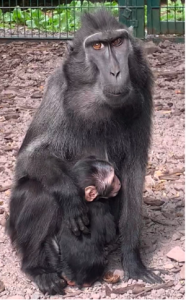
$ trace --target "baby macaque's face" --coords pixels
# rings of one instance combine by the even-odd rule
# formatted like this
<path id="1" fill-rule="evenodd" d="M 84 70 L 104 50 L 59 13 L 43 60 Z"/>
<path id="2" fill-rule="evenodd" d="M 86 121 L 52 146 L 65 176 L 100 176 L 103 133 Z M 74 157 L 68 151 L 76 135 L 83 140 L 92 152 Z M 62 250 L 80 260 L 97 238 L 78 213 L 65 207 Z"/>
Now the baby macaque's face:
<path id="1" fill-rule="evenodd" d="M 104 198 L 108 199 L 107 198 L 115 197 L 118 193 L 121 187 L 121 185 L 120 181 L 117 176 L 116 176 L 113 168 L 111 167 L 106 177 L 106 174 L 103 179 L 102 173 L 101 175 L 100 173 L 100 178 L 98 178 L 96 186 L 89 186 L 85 188 L 85 199 L 89 202 L 93 201 L 96 197 Z M 103 196 L 100 192 L 99 194 L 100 186 L 102 187 L 101 190 L 104 190 L 104 194 Z M 107 194 L 107 190 L 108 188 L 108 192 Z"/>
<path id="2" fill-rule="evenodd" d="M 116 173 L 114 173 L 111 179 L 110 184 L 110 185 L 112 189 L 108 195 L 107 198 L 114 197 L 117 195 L 121 187 L 121 185 L 120 181 L 116 175 L 114 174 Z"/>

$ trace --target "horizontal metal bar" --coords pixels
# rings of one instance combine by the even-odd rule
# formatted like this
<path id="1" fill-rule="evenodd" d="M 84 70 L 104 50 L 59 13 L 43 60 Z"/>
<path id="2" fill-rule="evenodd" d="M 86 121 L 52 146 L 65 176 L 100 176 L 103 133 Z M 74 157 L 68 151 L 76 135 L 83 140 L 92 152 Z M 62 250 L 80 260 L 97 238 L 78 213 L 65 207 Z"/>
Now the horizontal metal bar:
<path id="1" fill-rule="evenodd" d="M 23 9 L 27 9 L 31 8 L 33 9 L 42 8 L 46 9 L 51 8 L 49 9 L 53 8 L 66 9 L 83 8 L 81 9 L 88 8 L 101 8 L 101 5 L 100 7 L 94 6 L 61 6 L 60 8 L 60 4 L 58 7 L 58 5 L 54 6 L 34 6 L 30 5 L 32 6 L 0 6 L 1 10 L 3 8 L 20 9 L 18 8 Z M 108 6 L 105 8 L 126 8 L 126 6 Z M 141 9 L 144 6 L 140 6 Z M 105 7 L 104 4 L 103 7 Z"/>
<path id="2" fill-rule="evenodd" d="M 5 40 L 14 41 L 18 41 L 16 40 L 23 41 L 41 41 L 39 40 L 46 41 L 44 40 L 48 41 L 52 41 L 54 40 L 58 41 L 63 40 L 67 40 L 65 41 L 73 39 L 73 37 L 59 37 L 61 38 L 53 37 L 39 37 L 37 38 L 33 37 L 35 38 L 24 36 L 26 37 L 13 36 L 15 37 L 9 37 L 3 36 L 5 37 L 0 37 L 0 42 L 7 41 Z"/>
<path id="3" fill-rule="evenodd" d="M 40 6 L 35 6 L 29 5 L 31 6 L 0 6 L 1 10 L 3 8 L 12 8 L 10 9 L 19 8 L 23 9 L 34 8 L 32 9 L 41 8 L 55 8 L 59 7 L 59 9 L 66 9 L 83 8 L 101 8 L 101 5 L 100 7 L 94 6 L 87 6 L 89 5 L 83 6 L 85 5 L 79 6 L 61 6 L 60 8 L 60 5 L 45 6 L 39 5 Z M 118 7 L 119 8 L 124 8 L 135 9 L 137 8 L 144 9 L 144 7 L 143 5 L 139 6 L 123 6 L 120 5 L 116 6 L 106 6 L 106 8 L 114 8 Z M 179 9 L 183 9 L 186 7 L 184 6 L 152 6 L 151 9 L 171 8 Z M 104 4 L 103 7 L 105 7 Z"/>
<path id="4" fill-rule="evenodd" d="M 184 6 L 179 6 L 181 7 L 173 6 L 155 6 L 151 7 L 152 11 L 154 9 L 160 9 L 160 11 L 163 7 L 163 9 L 172 8 L 177 10 L 178 9 L 183 9 L 186 7 Z"/>
<path id="5" fill-rule="evenodd" d="M 28 8 L 36 9 L 40 8 L 47 9 L 77 9 L 94 8 L 101 8 L 101 5 L 100 7 L 94 6 L 64 6 L 60 7 L 56 6 L 21 6 L 17 7 L 13 6 L 0 6 L 0 9 L 18 9 L 30 9 Z M 112 6 L 107 6 L 105 7 L 103 4 L 103 8 L 112 8 L 110 9 L 119 8 L 126 9 L 124 8 L 135 9 L 144 9 L 144 6 Z"/>
<path id="6" fill-rule="evenodd" d="M 41 42 L 45 41 L 49 42 L 52 42 L 54 40 L 60 42 L 63 40 L 67 40 L 66 38 L 61 39 L 57 38 L 50 38 L 52 39 L 46 38 L 37 38 L 39 39 L 31 38 L 33 39 L 27 38 L 21 38 L 17 37 L 19 38 L 0 38 L 0 43 L 9 43 L 20 40 L 18 41 Z M 173 37 L 161 36 L 155 37 L 151 35 L 149 38 L 147 35 L 147 38 L 142 38 L 142 39 L 144 42 L 152 40 L 153 41 L 156 43 L 159 43 L 160 41 L 169 40 L 176 43 L 184 43 L 185 41 L 185 37 Z M 71 39 L 73 38 L 71 37 L 69 37 L 68 40 Z"/>

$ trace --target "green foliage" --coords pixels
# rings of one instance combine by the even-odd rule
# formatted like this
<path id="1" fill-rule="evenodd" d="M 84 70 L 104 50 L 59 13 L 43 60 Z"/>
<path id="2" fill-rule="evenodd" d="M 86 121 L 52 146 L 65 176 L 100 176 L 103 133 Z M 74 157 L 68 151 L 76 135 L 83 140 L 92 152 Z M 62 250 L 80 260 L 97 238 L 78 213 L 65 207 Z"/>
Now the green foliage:
<path id="1" fill-rule="evenodd" d="M 16 6 L 13 11 L 4 13 L 0 10 L 0 28 L 11 28 L 16 26 L 14 25 L 19 25 L 26 26 L 30 29 L 38 29 L 41 31 L 55 32 L 59 32 L 76 31 L 80 26 L 80 17 L 82 12 L 89 11 L 93 11 L 98 8 L 104 7 L 108 9 L 112 12 L 115 17 L 118 17 L 118 4 L 115 0 L 111 2 L 107 1 L 103 3 L 93 3 L 89 1 L 84 0 L 82 4 L 80 0 L 72 0 L 70 4 L 61 4 L 57 6 L 54 10 L 50 10 L 46 11 L 44 8 L 21 10 L 20 6 Z M 174 3 L 172 0 L 168 0 L 168 6 L 162 6 L 161 8 L 160 21 L 185 21 L 185 15 L 184 4 L 182 4 L 181 0 L 176 0 Z M 144 8 L 145 18 L 145 24 L 147 24 L 147 4 Z"/>
<path id="2" fill-rule="evenodd" d="M 105 7 L 111 10 L 114 16 L 118 16 L 118 4 L 116 1 L 100 3 L 94 3 L 85 0 L 81 5 L 81 1 L 77 0 L 73 0 L 70 4 L 61 4 L 57 6 L 54 10 L 44 11 L 44 8 L 21 10 L 20 6 L 16 6 L 12 12 L 7 12 L 3 14 L 2 10 L 0 10 L 0 28 L 6 28 L 6 27 L 10 28 L 10 25 L 26 25 L 30 29 L 37 29 L 52 32 L 64 32 L 77 30 L 80 26 L 80 16 L 82 12 L 88 11 L 92 11 L 96 9 L 101 7 Z"/>
<path id="3" fill-rule="evenodd" d="M 168 0 L 167 5 L 163 5 L 161 8 L 161 13 L 160 20 L 163 21 L 185 21 L 185 4 L 180 1 L 182 0 L 171 1 L 173 0 Z"/>

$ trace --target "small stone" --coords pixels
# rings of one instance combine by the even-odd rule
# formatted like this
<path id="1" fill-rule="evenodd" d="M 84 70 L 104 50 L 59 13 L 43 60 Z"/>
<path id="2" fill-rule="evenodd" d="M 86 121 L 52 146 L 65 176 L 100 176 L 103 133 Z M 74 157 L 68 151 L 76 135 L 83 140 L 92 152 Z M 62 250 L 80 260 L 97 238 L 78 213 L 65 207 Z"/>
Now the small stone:
<path id="1" fill-rule="evenodd" d="M 96 293 L 91 293 L 91 297 L 94 299 L 100 299 L 101 297 L 101 295 Z"/>
<path id="2" fill-rule="evenodd" d="M 8 297 L 8 299 L 26 299 L 22 296 L 18 295 L 13 295 L 15 296 Z"/>
<path id="3" fill-rule="evenodd" d="M 171 42 L 168 40 L 166 40 L 164 41 L 160 43 L 159 42 L 159 46 L 163 49 L 164 49 L 170 46 Z"/>
<path id="4" fill-rule="evenodd" d="M 144 43 L 146 53 L 149 54 L 151 54 L 155 52 L 160 52 L 161 51 L 160 47 L 159 47 L 154 43 L 151 41 Z"/>
<path id="5" fill-rule="evenodd" d="M 151 188 L 155 186 L 155 182 L 151 175 L 147 175 L 145 178 L 145 191 L 147 188 Z"/>
<path id="6" fill-rule="evenodd" d="M 177 284 L 174 288 L 177 292 L 179 290 L 183 287 L 182 286 L 181 284 Z"/>
<path id="7" fill-rule="evenodd" d="M 0 283 L 0 293 L 4 291 L 5 290 L 5 286 L 3 282 L 1 280 Z"/>
<path id="8" fill-rule="evenodd" d="M 12 114 L 14 113 L 10 114 L 4 116 L 5 120 L 18 119 L 20 115 L 18 114 Z"/>
<path id="9" fill-rule="evenodd" d="M 184 191 L 185 187 L 184 184 L 177 184 L 173 186 L 175 187 L 173 188 L 177 191 L 181 191 L 179 190 Z"/>
<path id="10" fill-rule="evenodd" d="M 6 224 L 6 218 L 5 214 L 3 214 L 0 219 L 0 225 L 4 227 Z"/>
<path id="11" fill-rule="evenodd" d="M 185 279 L 185 264 L 184 264 L 181 269 L 180 274 L 180 279 Z"/>
<path id="12" fill-rule="evenodd" d="M 133 279 L 129 279 L 128 282 L 129 285 L 132 284 Z"/>
<path id="13" fill-rule="evenodd" d="M 164 201 L 157 199 L 155 199 L 147 197 L 143 199 L 144 203 L 148 205 L 155 206 L 160 206 L 165 203 L 164 202 Z"/>
<path id="14" fill-rule="evenodd" d="M 36 292 L 37 293 L 35 293 L 31 295 L 31 299 L 40 299 L 40 294 Z"/>
<path id="15" fill-rule="evenodd" d="M 94 287 L 98 287 L 101 286 L 101 282 L 100 281 L 96 281 L 94 284 Z"/>
<path id="16" fill-rule="evenodd" d="M 133 294 L 137 294 L 143 292 L 145 287 L 145 286 L 144 282 L 143 284 L 135 284 L 132 291 Z"/>
<path id="17" fill-rule="evenodd" d="M 0 207 L 0 214 L 3 214 L 5 210 L 3 207 Z"/>
<path id="18" fill-rule="evenodd" d="M 118 296 L 116 294 L 112 293 L 111 292 L 110 298 L 112 299 L 114 299 Z"/>
<path id="19" fill-rule="evenodd" d="M 25 290 L 25 293 L 28 294 L 32 294 L 33 292 L 33 290 L 32 290 L 28 288 L 28 289 Z"/>
<path id="20" fill-rule="evenodd" d="M 178 291 L 181 292 L 183 294 L 185 294 L 185 286 L 181 286 L 183 287 Z"/>
<path id="21" fill-rule="evenodd" d="M 159 270 L 155 270 L 154 273 L 158 276 L 161 274 Z"/>
<path id="22" fill-rule="evenodd" d="M 185 235 L 185 229 L 181 229 L 177 231 L 182 235 Z"/>
<path id="23" fill-rule="evenodd" d="M 171 264 L 167 264 L 163 267 L 166 269 L 173 269 L 174 267 L 174 265 L 170 263 Z"/>
<path id="24" fill-rule="evenodd" d="M 182 233 L 177 232 L 173 234 L 172 239 L 173 241 L 178 240 L 180 239 L 182 235 L 180 234 Z"/>
<path id="25" fill-rule="evenodd" d="M 171 251 L 168 252 L 166 256 L 171 259 L 175 260 L 179 262 L 185 262 L 185 252 L 178 246 L 174 247 Z"/>
<path id="26" fill-rule="evenodd" d="M 181 206 L 184 207 L 186 207 L 186 200 L 182 200 Z"/>
<path id="27" fill-rule="evenodd" d="M 162 288 L 158 290 L 157 291 L 157 296 L 162 296 L 165 292 L 166 291 Z"/>
<path id="28" fill-rule="evenodd" d="M 32 98 L 42 98 L 42 93 L 38 92 L 36 92 L 32 94 L 31 97 Z"/>

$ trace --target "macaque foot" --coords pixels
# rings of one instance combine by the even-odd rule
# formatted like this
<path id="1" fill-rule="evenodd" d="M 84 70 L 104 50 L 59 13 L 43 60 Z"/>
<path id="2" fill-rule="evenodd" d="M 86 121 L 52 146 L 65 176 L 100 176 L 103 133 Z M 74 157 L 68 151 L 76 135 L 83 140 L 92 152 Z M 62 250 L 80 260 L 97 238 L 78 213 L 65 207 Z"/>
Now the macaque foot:
<path id="1" fill-rule="evenodd" d="M 64 288 L 65 288 L 67 284 L 65 280 L 63 278 L 59 277 L 57 273 L 51 273 L 45 274 L 45 273 L 35 277 L 34 280 L 40 290 L 43 294 L 47 294 L 52 295 L 59 294 L 64 295 L 65 293 Z"/>
<path id="2" fill-rule="evenodd" d="M 103 281 L 107 282 L 108 283 L 114 284 L 119 282 L 120 280 L 120 276 L 116 274 L 112 273 L 114 272 L 109 271 L 105 273 L 103 277 Z"/>
<path id="3" fill-rule="evenodd" d="M 152 284 L 157 283 L 162 283 L 163 281 L 160 276 L 157 275 L 151 271 L 152 270 L 146 269 L 143 265 L 143 268 L 133 268 L 129 270 L 124 270 L 124 281 L 127 281 L 132 278 L 132 279 L 136 279 L 136 280 L 140 279 L 144 281 L 145 282 Z"/>
<path id="4" fill-rule="evenodd" d="M 67 280 L 67 285 L 72 286 L 76 286 L 76 283 L 73 281 Z"/>
<path id="5" fill-rule="evenodd" d="M 162 283 L 163 281 L 160 276 L 157 275 L 150 270 L 146 268 L 141 259 L 139 249 L 137 248 L 133 250 L 131 249 L 126 252 L 123 253 L 123 261 L 124 277 L 124 281 L 128 281 L 129 279 L 133 279 L 137 280 L 139 279 L 143 280 L 143 281 L 151 284 L 158 283 Z"/>

